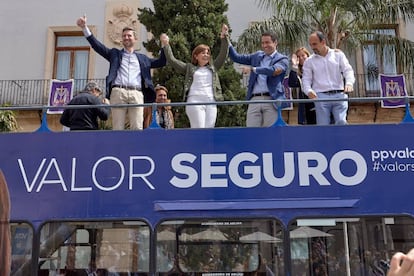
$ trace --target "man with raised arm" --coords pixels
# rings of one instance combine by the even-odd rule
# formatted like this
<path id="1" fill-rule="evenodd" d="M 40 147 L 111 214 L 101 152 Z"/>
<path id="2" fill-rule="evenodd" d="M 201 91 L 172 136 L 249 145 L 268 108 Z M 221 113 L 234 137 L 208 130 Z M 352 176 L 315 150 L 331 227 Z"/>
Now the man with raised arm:
<path id="1" fill-rule="evenodd" d="M 253 103 L 256 101 L 286 99 L 285 92 L 282 82 L 285 76 L 288 65 L 288 58 L 277 51 L 278 40 L 275 33 L 270 32 L 264 32 L 261 37 L 261 42 L 262 50 L 251 54 L 238 54 L 231 44 L 229 48 L 229 57 L 235 62 L 241 64 L 250 66 L 250 74 L 247 93 L 247 100 L 252 101 L 248 106 L 246 124 L 247 127 L 268 127 L 274 124 L 277 118 L 277 107 L 273 102 L 265 103 Z"/>
<path id="2" fill-rule="evenodd" d="M 77 24 L 82 30 L 86 38 L 93 49 L 110 63 L 109 72 L 106 78 L 106 97 L 110 100 L 111 104 L 141 104 L 154 102 L 155 98 L 155 94 L 150 71 L 151 68 L 158 68 L 166 65 L 166 60 L 162 48 L 159 59 L 150 58 L 143 54 L 137 52 L 134 47 L 137 41 L 136 33 L 132 27 L 124 27 L 122 31 L 122 41 L 123 49 L 109 48 L 96 39 L 87 26 L 87 20 L 85 15 L 77 20 Z M 143 106 L 134 106 L 126 108 L 112 108 L 112 125 L 114 130 L 121 130 L 125 128 L 126 114 L 128 114 L 131 129 L 143 129 Z"/>

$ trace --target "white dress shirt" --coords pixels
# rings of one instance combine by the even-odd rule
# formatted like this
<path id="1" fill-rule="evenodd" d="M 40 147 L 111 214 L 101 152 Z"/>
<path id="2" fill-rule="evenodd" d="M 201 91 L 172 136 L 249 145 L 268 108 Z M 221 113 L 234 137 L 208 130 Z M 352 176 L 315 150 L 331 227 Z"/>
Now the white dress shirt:
<path id="1" fill-rule="evenodd" d="M 329 49 L 326 56 L 321 56 L 313 53 L 304 63 L 302 80 L 303 90 L 307 96 L 310 91 L 323 92 L 335 90 L 344 90 L 344 84 L 347 85 L 353 86 L 355 79 L 354 72 L 348 60 L 343 52 L 338 50 Z"/>
<path id="2" fill-rule="evenodd" d="M 141 73 L 139 61 L 135 53 L 128 53 L 124 48 L 122 58 L 121 65 L 118 70 L 116 79 L 114 81 L 113 85 L 118 85 L 135 87 L 139 90 L 141 90 Z M 83 29 L 84 36 L 87 37 L 91 36 L 92 34 L 89 28 L 86 25 Z"/>

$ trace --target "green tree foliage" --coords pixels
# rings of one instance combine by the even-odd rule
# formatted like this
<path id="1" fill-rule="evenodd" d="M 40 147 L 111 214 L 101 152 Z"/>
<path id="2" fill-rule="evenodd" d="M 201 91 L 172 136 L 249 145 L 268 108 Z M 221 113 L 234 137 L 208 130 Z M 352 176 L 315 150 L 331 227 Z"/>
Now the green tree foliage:
<path id="1" fill-rule="evenodd" d="M 143 43 L 145 48 L 156 56 L 160 50 L 159 39 L 160 34 L 165 33 L 169 36 L 174 55 L 178 59 L 184 62 L 191 62 L 191 54 L 193 49 L 200 44 L 205 44 L 211 47 L 212 51 L 212 57 L 215 58 L 219 52 L 221 27 L 223 23 L 228 24 L 228 20 L 224 13 L 228 10 L 228 6 L 224 0 L 214 0 L 210 1 L 200 0 L 178 0 L 174 1 L 166 0 L 153 0 L 154 10 L 147 8 L 139 9 L 138 19 L 155 38 Z M 235 70 L 232 62 L 228 59 L 225 65 L 220 69 L 219 74 L 225 100 L 244 100 L 245 96 L 245 90 L 241 85 L 241 74 Z M 183 102 L 183 90 L 184 76 L 176 71 L 171 66 L 167 66 L 155 72 L 153 79 L 155 84 L 158 83 L 165 85 L 169 90 L 169 98 L 174 102 Z M 216 126 L 241 126 L 245 124 L 245 107 L 240 105 L 236 106 L 225 105 L 227 106 L 220 106 Z M 189 127 L 189 123 L 183 106 L 174 108 L 176 118 L 175 127 Z"/>
<path id="2" fill-rule="evenodd" d="M 18 128 L 16 117 L 15 113 L 11 110 L 6 110 L 0 110 L 0 132 L 8 132 L 17 130 Z M 3 107 L 7 107 L 9 105 L 3 105 Z"/>
<path id="3" fill-rule="evenodd" d="M 383 28 L 385 24 L 394 25 L 398 23 L 405 23 L 414 19 L 414 1 L 410 0 L 295 0 L 259 0 L 258 3 L 261 8 L 272 11 L 273 17 L 253 25 L 242 34 L 238 42 L 241 51 L 250 51 L 260 46 L 257 42 L 263 29 L 271 29 L 279 33 L 279 41 L 288 44 L 292 47 L 307 45 L 308 34 L 312 31 L 321 31 L 326 35 L 328 45 L 332 48 L 338 48 L 347 51 L 355 51 L 356 47 L 363 46 L 368 39 L 379 44 L 378 51 L 384 51 L 377 54 L 396 57 L 404 68 L 414 68 L 414 42 L 400 37 L 376 31 L 376 27 Z M 386 47 L 391 44 L 396 47 Z"/>

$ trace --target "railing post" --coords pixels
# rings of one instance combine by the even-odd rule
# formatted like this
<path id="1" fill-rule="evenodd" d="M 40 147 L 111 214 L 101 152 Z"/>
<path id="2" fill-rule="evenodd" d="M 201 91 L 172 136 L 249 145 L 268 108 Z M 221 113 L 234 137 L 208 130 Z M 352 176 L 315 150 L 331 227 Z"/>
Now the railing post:
<path id="1" fill-rule="evenodd" d="M 410 104 L 409 99 L 407 96 L 405 100 L 406 101 L 405 106 L 405 115 L 401 123 L 414 123 L 414 119 L 411 114 L 410 109 Z"/>
<path id="2" fill-rule="evenodd" d="M 47 119 L 47 110 L 45 107 L 42 111 L 41 125 L 37 130 L 37 132 L 51 132 L 51 131 L 48 126 Z"/>
<path id="3" fill-rule="evenodd" d="M 157 106 L 154 102 L 151 107 L 152 109 L 152 120 L 150 125 L 149 126 L 150 129 L 159 129 L 161 128 L 159 124 L 157 123 L 156 116 Z"/>
<path id="4" fill-rule="evenodd" d="M 287 126 L 286 122 L 283 120 L 282 113 L 282 105 L 280 101 L 277 101 L 276 103 L 277 107 L 277 111 L 278 117 L 276 121 L 272 126 L 272 127 L 281 126 Z"/>

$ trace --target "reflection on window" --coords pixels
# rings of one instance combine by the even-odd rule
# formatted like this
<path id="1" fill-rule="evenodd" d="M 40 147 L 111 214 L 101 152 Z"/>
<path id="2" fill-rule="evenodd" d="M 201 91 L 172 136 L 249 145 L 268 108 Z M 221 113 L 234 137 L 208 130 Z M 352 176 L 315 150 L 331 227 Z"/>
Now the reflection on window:
<path id="1" fill-rule="evenodd" d="M 191 275 L 195 274 L 214 275 L 214 273 L 231 273 L 228 275 L 259 274 L 266 275 L 266 271 L 274 275 L 284 275 L 283 254 L 283 232 L 279 223 L 272 220 L 257 219 L 259 220 L 211 220 L 201 221 L 197 220 L 179 221 L 165 221 L 156 230 L 157 259 L 156 266 L 156 272 L 168 275 Z"/>
<path id="2" fill-rule="evenodd" d="M 366 43 L 363 48 L 364 69 L 365 79 L 365 83 L 367 92 L 371 91 L 371 93 L 378 93 L 380 89 L 379 78 L 379 73 L 388 74 L 397 74 L 397 64 L 394 45 L 390 45 L 380 46 L 383 48 L 381 49 L 378 43 L 375 39 L 374 34 L 370 34 L 372 35 L 367 35 Z M 389 36 L 396 36 L 396 30 L 391 28 L 389 29 L 375 29 L 374 33 L 378 35 Z M 374 94 L 369 96 L 379 96 Z"/>
<path id="3" fill-rule="evenodd" d="M 149 271 L 149 245 L 150 231 L 148 225 L 138 221 L 123 221 L 119 222 L 54 222 L 45 224 L 41 230 L 41 240 L 39 264 L 41 273 L 49 273 L 48 275 L 55 273 L 72 273 L 74 275 L 85 275 L 81 273 L 90 273 L 88 275 L 94 272 L 99 274 L 116 273 L 114 275 L 125 273 L 143 273 L 145 276 Z"/>
<path id="4" fill-rule="evenodd" d="M 396 251 L 408 252 L 410 248 L 414 247 L 414 220 L 410 217 L 367 217 L 363 218 L 342 218 L 320 219 L 299 219 L 289 227 L 292 275 L 302 275 L 306 276 L 321 275 L 386 275 L 388 262 Z"/>
<path id="5" fill-rule="evenodd" d="M 11 235 L 12 257 L 11 271 L 11 275 L 24 275 L 27 271 L 30 275 L 32 254 L 33 230 L 32 227 L 26 223 L 13 223 L 13 221 L 10 225 Z"/>
<path id="6" fill-rule="evenodd" d="M 55 53 L 55 63 L 54 78 L 61 80 L 73 79 L 82 80 L 75 82 L 74 91 L 80 91 L 85 85 L 88 78 L 88 68 L 90 47 L 86 39 L 85 40 L 83 35 L 79 36 L 75 33 L 67 34 L 66 33 L 61 35 L 57 33 Z"/>

